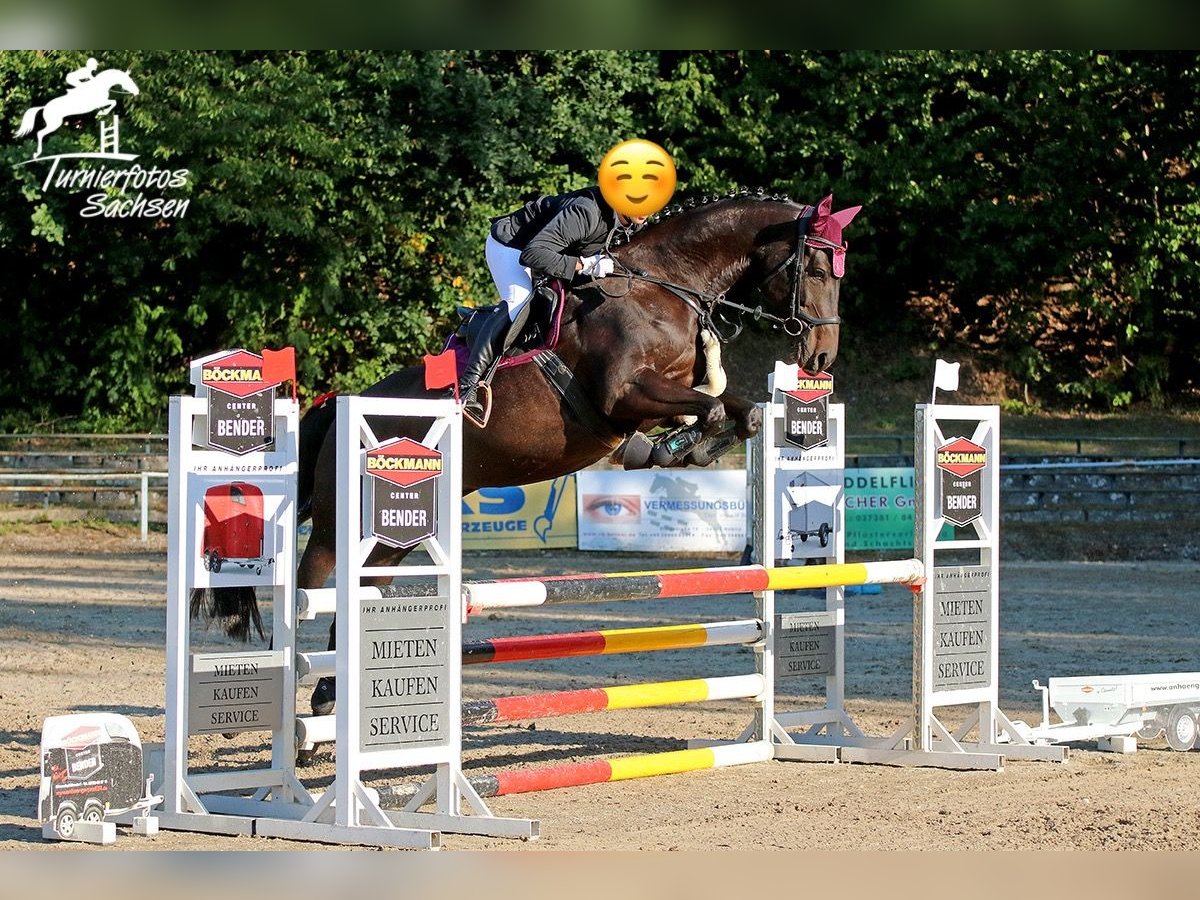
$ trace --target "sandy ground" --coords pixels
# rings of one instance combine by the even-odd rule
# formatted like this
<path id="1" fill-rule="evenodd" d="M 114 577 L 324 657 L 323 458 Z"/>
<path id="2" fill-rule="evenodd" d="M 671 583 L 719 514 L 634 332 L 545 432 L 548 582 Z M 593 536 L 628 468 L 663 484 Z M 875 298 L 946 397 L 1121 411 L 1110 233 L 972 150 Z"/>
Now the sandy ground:
<path id="1" fill-rule="evenodd" d="M 1200 752 L 1174 753 L 1159 739 L 1124 757 L 1076 747 L 1066 765 L 1011 761 L 1002 773 L 778 762 L 494 799 L 496 814 L 540 819 L 542 838 L 532 843 L 446 835 L 447 848 L 504 850 L 907 849 L 1200 849 Z M 0 849 L 70 852 L 84 845 L 43 841 L 36 815 L 39 730 L 45 716 L 111 710 L 131 717 L 145 742 L 164 739 L 165 541 L 158 535 L 146 544 L 105 528 L 27 526 L 0 537 Z M 1001 698 L 1010 716 L 1036 722 L 1041 716 L 1031 679 L 1057 675 L 1200 670 L 1198 563 L 1055 563 L 1020 561 L 1002 568 Z M 469 771 L 682 748 L 688 738 L 731 738 L 746 723 L 747 705 L 729 702 L 579 716 L 469 730 L 465 747 Z M 904 588 L 885 588 L 881 594 L 851 598 L 847 618 L 848 707 L 867 733 L 887 734 L 907 715 L 911 665 L 911 602 Z M 754 668 L 745 649 L 731 647 L 467 668 L 467 698 L 747 672 Z M 480 617 L 467 626 L 468 637 L 679 623 L 753 615 L 748 598 L 722 598 L 554 607 Z M 468 577 L 653 568 L 643 557 L 549 552 L 468 558 Z M 286 841 L 170 832 L 148 840 L 122 832 L 116 850 L 304 850 L 314 846 Z M 193 740 L 193 766 L 235 765 L 263 759 L 258 735 Z M 332 754 L 326 751 L 301 773 L 308 786 L 324 788 L 333 780 Z M 302 649 L 323 649 L 326 630 L 309 622 L 302 633 Z M 229 646 L 197 630 L 195 650 Z M 812 695 L 783 697 L 783 709 L 813 705 Z M 796 598 L 797 608 L 818 606 L 815 598 Z M 697 561 L 673 558 L 664 567 L 684 567 Z"/>

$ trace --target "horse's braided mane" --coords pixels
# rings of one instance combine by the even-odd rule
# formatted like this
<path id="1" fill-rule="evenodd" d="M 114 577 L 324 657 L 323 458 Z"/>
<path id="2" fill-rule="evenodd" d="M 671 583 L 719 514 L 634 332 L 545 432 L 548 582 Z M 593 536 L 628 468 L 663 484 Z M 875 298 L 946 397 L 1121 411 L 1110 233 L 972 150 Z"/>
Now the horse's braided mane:
<path id="1" fill-rule="evenodd" d="M 648 219 L 646 227 L 637 234 L 643 234 L 655 225 L 674 215 L 679 215 L 696 208 L 736 199 L 751 199 L 768 202 L 779 202 L 790 203 L 794 202 L 787 194 L 768 193 L 761 187 L 753 191 L 748 188 L 732 188 L 724 194 L 703 195 L 699 197 L 690 197 L 678 204 L 667 207 Z M 618 230 L 613 239 L 612 246 L 619 246 L 627 242 L 630 237 Z"/>

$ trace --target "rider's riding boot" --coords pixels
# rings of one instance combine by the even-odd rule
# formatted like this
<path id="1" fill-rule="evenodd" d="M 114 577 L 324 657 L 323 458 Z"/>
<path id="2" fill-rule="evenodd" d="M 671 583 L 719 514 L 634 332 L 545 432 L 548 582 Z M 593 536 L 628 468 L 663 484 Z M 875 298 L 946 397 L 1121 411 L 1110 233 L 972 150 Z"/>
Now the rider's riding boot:
<path id="1" fill-rule="evenodd" d="M 507 306 L 502 303 L 489 311 L 479 330 L 474 336 L 470 356 L 459 383 L 460 393 L 465 411 L 480 419 L 485 411 L 475 395 L 480 381 L 488 371 L 499 354 L 503 352 L 505 345 L 505 340 L 510 328 Z"/>

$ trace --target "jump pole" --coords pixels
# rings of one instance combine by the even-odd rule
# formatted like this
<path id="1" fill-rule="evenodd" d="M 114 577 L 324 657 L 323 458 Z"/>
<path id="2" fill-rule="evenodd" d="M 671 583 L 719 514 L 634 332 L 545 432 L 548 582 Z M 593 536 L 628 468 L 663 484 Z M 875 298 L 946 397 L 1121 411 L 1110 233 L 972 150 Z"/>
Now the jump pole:
<path id="1" fill-rule="evenodd" d="M 514 637 L 490 638 L 464 642 L 462 648 L 462 665 L 473 665 L 653 651 L 756 643 L 762 636 L 761 624 L 756 618 L 722 622 L 646 627 Z M 336 650 L 296 654 L 297 680 L 311 681 L 321 677 L 335 675 Z"/>
<path id="2" fill-rule="evenodd" d="M 462 583 L 463 598 L 468 614 L 491 609 L 506 609 L 568 603 L 630 602 L 656 599 L 685 598 L 765 591 L 812 589 L 846 585 L 910 583 L 921 578 L 922 571 L 918 560 L 905 560 L 792 567 L 736 566 L 686 570 L 667 570 L 633 573 L 602 573 Z M 303 618 L 332 612 L 333 590 L 326 588 L 301 591 Z M 360 587 L 358 595 L 364 599 L 393 599 L 426 596 L 429 588 L 387 587 Z"/>
<path id="3" fill-rule="evenodd" d="M 547 766 L 541 766 L 502 771 L 486 775 L 469 777 L 469 783 L 479 796 L 486 798 L 605 783 L 647 777 L 676 774 L 707 769 L 766 762 L 773 758 L 770 746 L 762 742 L 731 744 Z M 380 804 L 385 808 L 411 808 L 417 795 L 415 788 L 409 784 L 380 788 Z"/>
<path id="4" fill-rule="evenodd" d="M 764 692 L 764 683 L 760 675 L 750 674 L 562 691 L 464 702 L 462 709 L 462 725 L 479 726 L 550 718 L 588 713 L 735 699 L 753 700 Z M 305 745 L 329 742 L 336 739 L 335 716 L 301 718 L 297 720 L 297 742 Z"/>

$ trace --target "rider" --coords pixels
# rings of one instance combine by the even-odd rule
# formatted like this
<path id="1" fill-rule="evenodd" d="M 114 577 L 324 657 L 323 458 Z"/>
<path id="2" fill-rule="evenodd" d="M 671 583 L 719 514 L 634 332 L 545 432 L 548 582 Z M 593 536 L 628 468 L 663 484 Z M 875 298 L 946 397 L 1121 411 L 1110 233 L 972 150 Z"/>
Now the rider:
<path id="1" fill-rule="evenodd" d="M 89 58 L 84 66 L 77 69 L 69 73 L 65 77 L 66 83 L 72 88 L 78 88 L 85 82 L 92 80 L 98 67 L 98 61 L 94 58 Z"/>
<path id="2" fill-rule="evenodd" d="M 470 357 L 460 381 L 460 393 L 466 410 L 477 419 L 483 415 L 482 404 L 476 396 L 477 387 L 494 360 L 516 340 L 525 321 L 535 273 L 569 281 L 578 275 L 599 279 L 612 273 L 615 261 L 605 252 L 617 228 L 629 235 L 645 225 L 646 216 L 628 216 L 615 212 L 605 199 L 599 187 L 592 187 L 554 196 L 540 196 L 514 212 L 494 219 L 485 246 L 485 256 L 502 303 L 481 313 L 486 316 L 472 346 Z"/>

